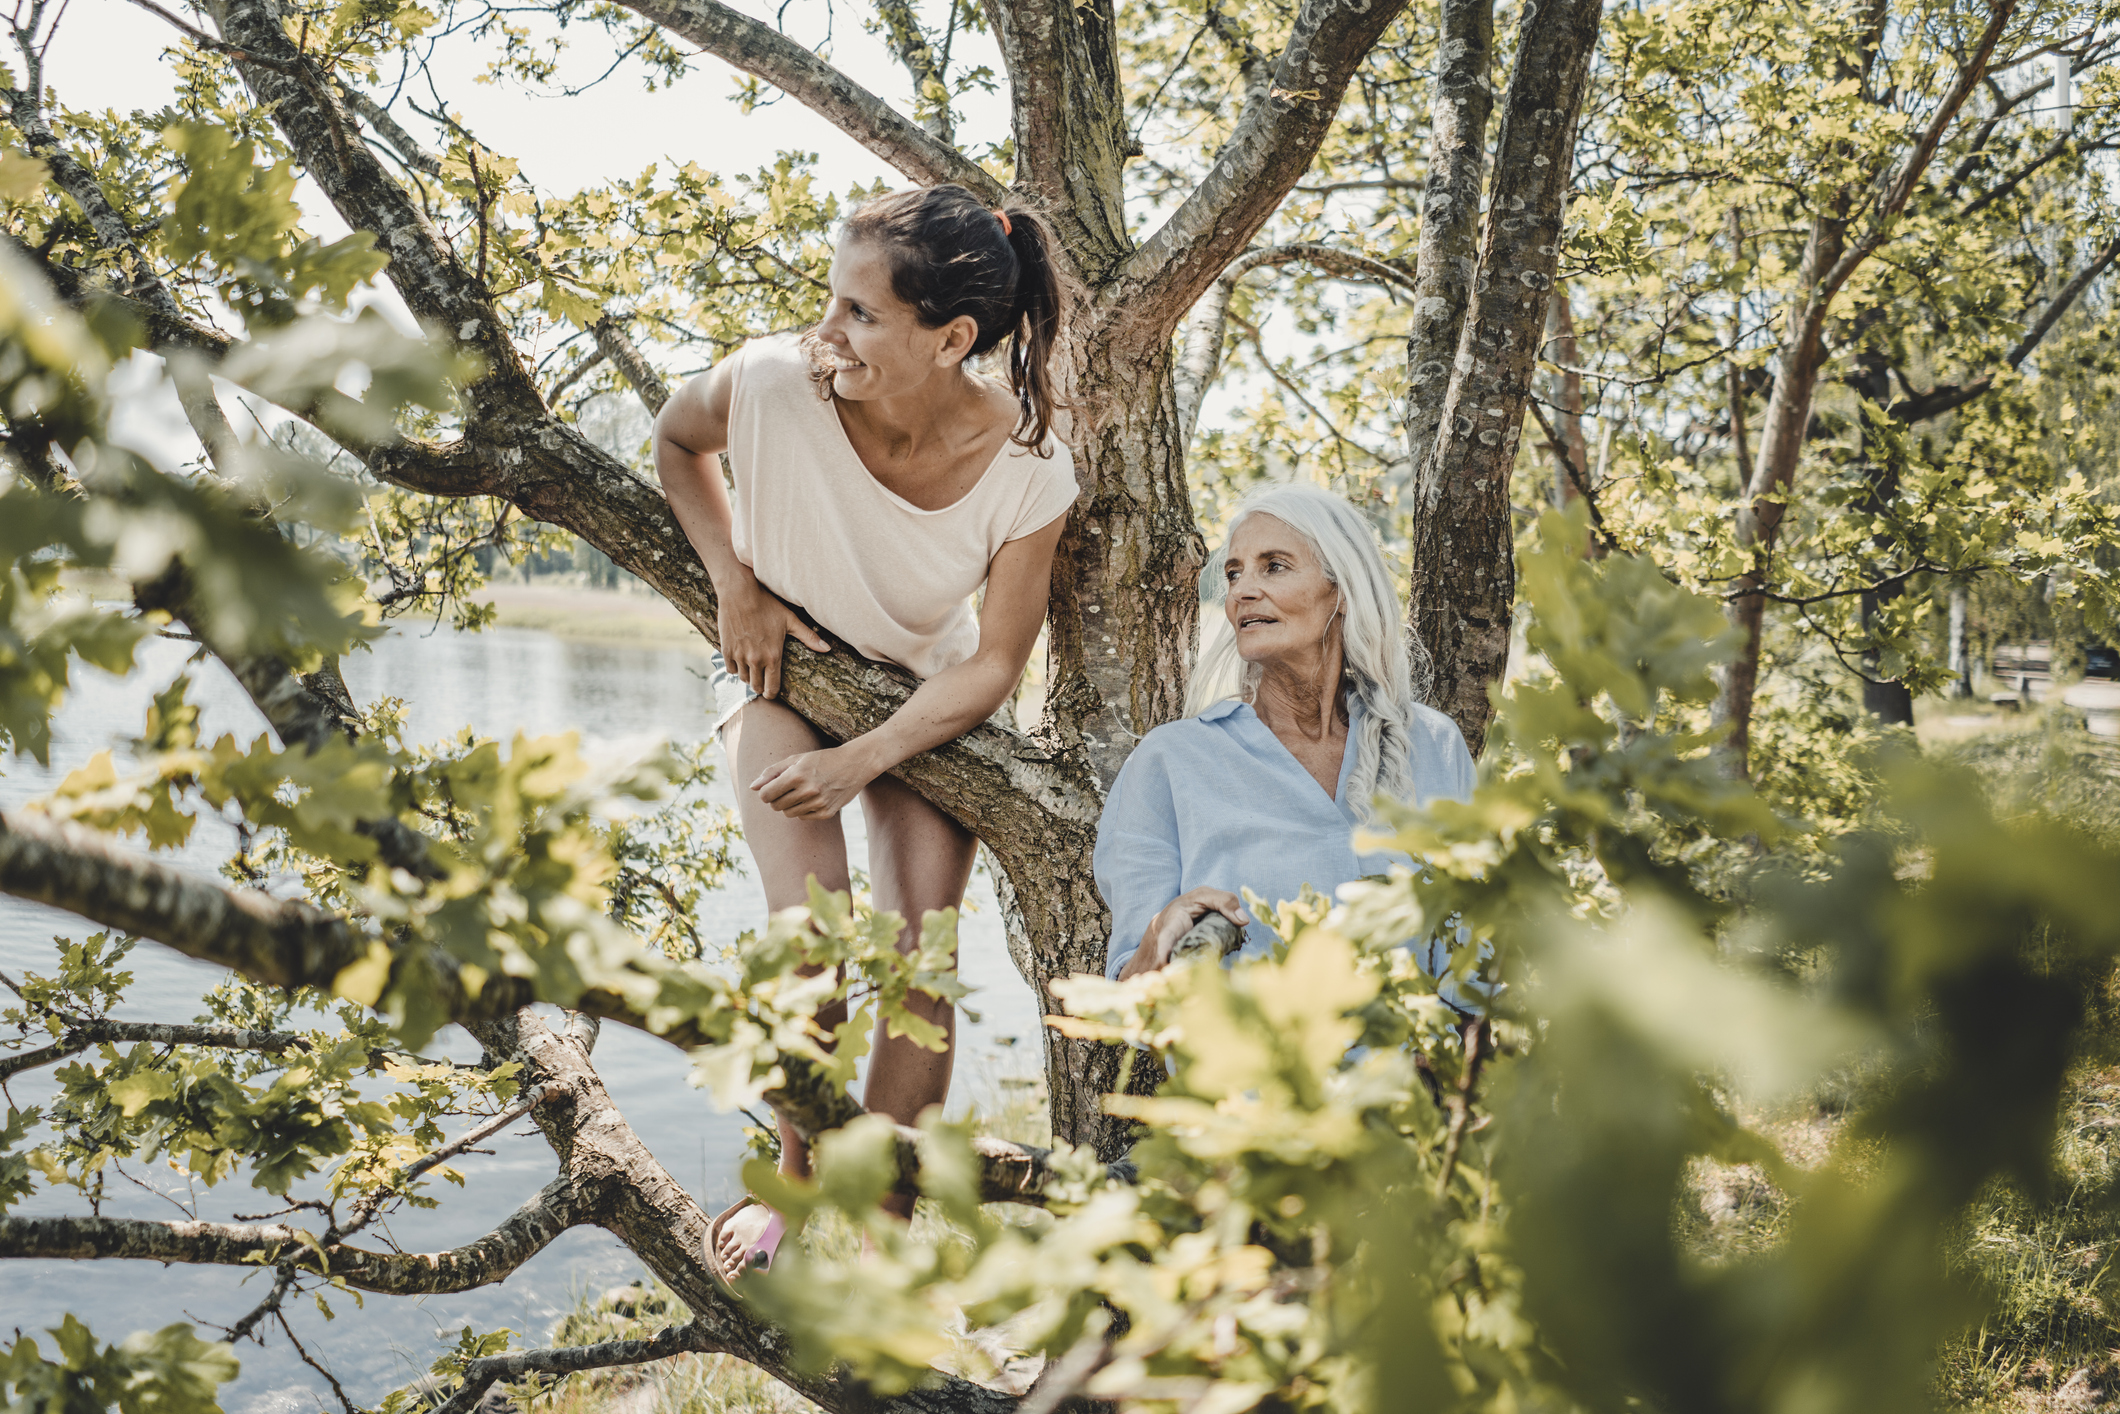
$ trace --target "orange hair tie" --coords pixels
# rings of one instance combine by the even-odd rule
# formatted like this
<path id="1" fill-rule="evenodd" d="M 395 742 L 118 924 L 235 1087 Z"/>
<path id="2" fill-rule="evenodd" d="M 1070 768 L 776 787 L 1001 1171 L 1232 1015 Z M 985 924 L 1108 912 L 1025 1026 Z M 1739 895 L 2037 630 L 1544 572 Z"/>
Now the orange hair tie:
<path id="1" fill-rule="evenodd" d="M 997 206 L 991 210 L 996 217 L 1000 224 L 1005 236 L 1012 236 L 1012 225 L 1006 212 Z"/>

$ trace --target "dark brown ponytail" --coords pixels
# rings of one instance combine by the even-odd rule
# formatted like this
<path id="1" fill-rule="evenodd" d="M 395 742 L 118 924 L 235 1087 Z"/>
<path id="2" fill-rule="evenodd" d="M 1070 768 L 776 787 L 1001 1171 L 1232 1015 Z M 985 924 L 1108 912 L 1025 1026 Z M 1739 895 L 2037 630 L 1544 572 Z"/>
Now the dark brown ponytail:
<path id="1" fill-rule="evenodd" d="M 877 242 L 893 252 L 893 293 L 914 310 L 925 327 L 939 327 L 959 317 L 971 317 L 979 330 L 970 353 L 980 356 L 1007 342 L 1006 375 L 1022 411 L 1010 439 L 1045 456 L 1055 413 L 1071 405 L 1058 396 L 1050 366 L 1061 330 L 1078 292 L 1056 259 L 1057 243 L 1051 226 L 1038 211 L 1010 202 L 998 210 L 984 206 L 968 189 L 954 183 L 895 191 L 865 202 L 848 220 L 844 235 Z"/>

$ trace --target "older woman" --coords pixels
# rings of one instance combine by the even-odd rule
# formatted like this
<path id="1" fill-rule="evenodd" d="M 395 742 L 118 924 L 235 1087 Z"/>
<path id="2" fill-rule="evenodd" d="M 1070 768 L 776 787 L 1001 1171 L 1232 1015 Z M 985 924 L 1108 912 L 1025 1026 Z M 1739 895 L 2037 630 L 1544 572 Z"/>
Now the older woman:
<path id="1" fill-rule="evenodd" d="M 1223 552 L 1210 558 L 1203 579 L 1227 623 L 1209 630 L 1193 680 L 1186 717 L 1150 731 L 1127 761 L 1108 796 L 1095 853 L 1095 880 L 1114 917 L 1107 974 L 1122 978 L 1166 966 L 1172 946 L 1208 912 L 1220 912 L 1247 930 L 1242 954 L 1264 953 L 1272 934 L 1248 915 L 1236 890 L 1245 886 L 1271 902 L 1294 899 L 1307 884 L 1330 896 L 1340 884 L 1411 861 L 1396 853 L 1357 854 L 1351 840 L 1356 827 L 1373 821 L 1379 794 L 1417 802 L 1469 796 L 1475 776 L 1471 757 L 1451 720 L 1416 700 L 1412 660 L 1395 591 L 1373 530 L 1345 501 L 1311 484 L 1261 488 L 1239 503 Z"/>

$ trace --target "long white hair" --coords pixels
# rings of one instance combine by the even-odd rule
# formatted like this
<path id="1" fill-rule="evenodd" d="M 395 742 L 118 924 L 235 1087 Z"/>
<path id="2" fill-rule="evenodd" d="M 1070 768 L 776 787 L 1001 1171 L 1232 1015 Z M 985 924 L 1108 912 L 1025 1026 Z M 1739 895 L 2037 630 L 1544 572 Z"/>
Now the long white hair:
<path id="1" fill-rule="evenodd" d="M 1350 804 L 1364 824 L 1374 821 L 1373 798 L 1379 794 L 1410 800 L 1414 793 L 1411 753 L 1415 707 L 1426 695 L 1431 671 L 1427 653 L 1407 629 L 1378 538 L 1369 523 L 1342 498 L 1310 482 L 1266 484 L 1243 497 L 1233 514 L 1222 547 L 1210 556 L 1201 579 L 1202 621 L 1201 647 L 1188 691 L 1186 714 L 1191 717 L 1228 698 L 1253 701 L 1262 670 L 1242 660 L 1224 610 L 1227 588 L 1224 566 L 1238 529 L 1252 516 L 1267 513 L 1300 534 L 1341 597 L 1342 611 L 1337 619 L 1343 647 L 1343 688 L 1362 704 L 1356 759 L 1346 788 Z"/>

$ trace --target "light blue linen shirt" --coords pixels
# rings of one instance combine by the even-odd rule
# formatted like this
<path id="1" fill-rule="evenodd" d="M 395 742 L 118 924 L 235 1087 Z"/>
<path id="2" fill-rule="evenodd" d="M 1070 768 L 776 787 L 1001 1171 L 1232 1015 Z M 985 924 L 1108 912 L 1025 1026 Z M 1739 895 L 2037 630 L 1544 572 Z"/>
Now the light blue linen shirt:
<path id="1" fill-rule="evenodd" d="M 1115 978 L 1136 952 L 1152 918 L 1179 895 L 1203 885 L 1239 894 L 1246 887 L 1274 904 L 1297 898 L 1306 883 L 1331 898 L 1340 884 L 1413 861 L 1397 851 L 1356 854 L 1351 840 L 1358 820 L 1347 799 L 1347 781 L 1355 761 L 1361 705 L 1350 698 L 1350 728 L 1335 795 L 1331 798 L 1247 704 L 1232 699 L 1150 731 L 1131 754 L 1109 792 L 1094 853 L 1095 882 L 1113 917 L 1106 975 Z M 1455 725 L 1437 710 L 1416 706 L 1411 760 L 1416 802 L 1469 798 L 1475 782 L 1475 766 Z M 1247 929 L 1241 956 L 1262 956 L 1272 948 L 1272 932 L 1256 919 Z"/>

